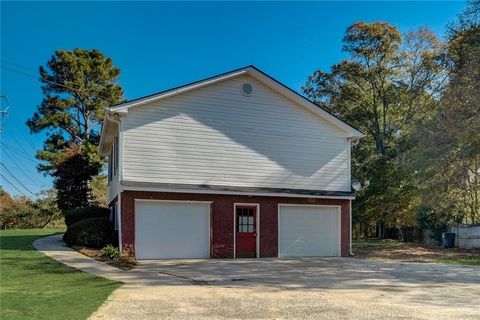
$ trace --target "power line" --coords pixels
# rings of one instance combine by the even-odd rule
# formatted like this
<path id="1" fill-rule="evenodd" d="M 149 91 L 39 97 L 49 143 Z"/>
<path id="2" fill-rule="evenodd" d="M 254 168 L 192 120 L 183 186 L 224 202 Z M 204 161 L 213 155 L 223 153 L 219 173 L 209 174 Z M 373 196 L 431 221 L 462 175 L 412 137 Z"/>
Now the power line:
<path id="1" fill-rule="evenodd" d="M 23 71 L 17 70 L 15 68 L 3 65 L 0 65 L 0 68 L 23 75 L 29 77 L 36 79 L 37 81 L 49 83 L 55 85 L 69 89 L 75 91 L 78 95 L 80 89 L 70 85 L 67 85 L 46 79 Z M 98 95 L 102 97 L 102 93 L 105 98 L 110 98 L 111 93 L 104 90 L 98 90 Z M 8 64 L 15 65 L 21 68 L 26 69 L 30 69 L 31 71 L 31 68 L 24 67 L 19 64 L 17 64 L 6 61 Z"/>
<path id="2" fill-rule="evenodd" d="M 36 150 L 37 148 L 34 144 L 31 138 L 22 131 L 20 131 L 20 133 L 23 138 L 32 148 Z M 12 111 L 11 115 L 12 114 L 14 120 L 19 126 L 19 128 L 21 123 L 18 119 L 14 113 Z"/>
<path id="3" fill-rule="evenodd" d="M 8 145 L 0 141 L 0 145 L 1 147 L 6 148 L 14 152 L 23 158 L 33 163 L 38 164 L 37 162 L 31 159 L 31 156 L 27 155 Z"/>
<path id="4" fill-rule="evenodd" d="M 201 119 L 207 122 L 209 121 L 217 124 L 219 123 L 229 128 L 236 128 L 242 130 L 248 130 L 248 132 L 257 133 L 266 136 L 276 137 L 284 139 L 290 137 L 290 134 L 286 133 L 281 133 L 268 130 L 260 129 L 257 127 L 251 127 L 239 124 L 238 122 L 233 122 L 226 120 L 220 120 L 206 117 Z M 23 72 L 6 67 L 0 65 L 0 67 L 5 68 L 11 71 L 16 72 L 32 77 L 36 78 L 38 80 L 39 78 L 30 74 L 27 74 Z M 318 137 L 308 135 L 300 138 L 307 141 L 312 140 L 318 140 Z M 163 112 L 157 111 L 158 115 L 159 114 L 170 116 L 175 116 L 178 114 L 174 113 Z M 58 83 L 52 81 L 44 80 L 47 82 L 61 86 L 63 86 L 73 90 L 78 90 L 72 87 L 68 87 Z M 22 67 L 22 66 L 18 64 L 11 63 L 9 64 L 16 65 Z M 23 67 L 25 70 L 30 68 Z M 99 91 L 99 93 L 107 91 Z M 333 138 L 329 139 L 333 141 Z M 337 140 L 343 140 L 342 138 Z"/>
<path id="5" fill-rule="evenodd" d="M 3 117 L 9 116 L 8 115 L 8 108 L 9 110 L 8 104 L 7 97 L 2 95 L 1 94 L 0 99 L 5 99 L 6 103 L 7 101 L 7 106 L 4 110 L 0 110 L 0 134 L 2 131 L 2 121 Z"/>
<path id="6" fill-rule="evenodd" d="M 12 183 L 0 172 L 0 177 L 1 177 L 10 185 L 20 193 L 30 200 L 31 200 L 26 194 L 19 189 Z"/>
<path id="7" fill-rule="evenodd" d="M 18 148 L 14 147 L 13 146 L 8 144 L 3 141 L 0 141 L 0 143 L 12 150 L 17 152 L 18 153 L 28 157 L 31 157 L 31 154 L 30 154 L 24 150 L 16 149 Z"/>
<path id="8" fill-rule="evenodd" d="M 8 66 L 2 65 L 0 65 L 0 68 L 23 75 L 29 77 L 33 78 L 39 81 L 48 83 L 66 88 L 74 91 L 77 92 L 81 89 L 79 88 L 75 88 L 74 86 L 62 84 L 54 81 L 48 80 L 32 74 L 23 71 L 17 70 L 14 68 Z M 98 92 L 100 96 L 102 93 L 110 95 L 110 92 L 108 92 L 104 90 L 99 90 Z M 103 97 L 109 98 L 109 96 L 105 96 Z M 17 64 L 17 66 L 21 66 L 19 65 Z"/>
<path id="9" fill-rule="evenodd" d="M 18 170 L 19 171 L 30 181 L 34 184 L 41 189 L 42 189 L 45 187 L 38 184 L 23 170 L 19 167 L 14 159 L 4 150 L 4 154 L 9 158 L 12 163 Z"/>
<path id="10" fill-rule="evenodd" d="M 14 135 L 12 135 L 11 138 L 13 138 L 13 139 L 16 143 L 19 149 L 21 149 L 21 151 L 27 155 L 29 155 L 30 156 L 28 151 L 24 148 Z"/>
<path id="11" fill-rule="evenodd" d="M 36 149 L 36 147 L 33 142 L 31 138 L 28 136 L 22 131 L 20 131 L 20 135 L 21 134 L 23 139 L 34 149 Z M 7 110 L 10 109 L 10 102 L 7 95 L 2 95 L 1 98 L 5 99 Z M 21 121 L 19 120 L 14 112 L 10 112 L 10 113 L 13 117 L 14 121 L 17 122 L 19 127 L 21 127 Z"/>
<path id="12" fill-rule="evenodd" d="M 18 67 L 22 69 L 28 70 L 36 72 L 39 70 L 36 70 L 30 67 L 23 66 L 19 64 L 8 61 L 8 60 L 3 59 L 1 60 L 8 64 Z"/>
<path id="13" fill-rule="evenodd" d="M 33 161 L 33 160 L 29 158 L 32 156 L 28 154 L 21 150 L 16 148 L 11 145 L 5 143 L 4 141 L 0 140 L 0 144 L 1 146 L 9 149 L 10 150 L 23 157 L 28 157 L 30 161 L 31 160 Z"/>
<path id="14" fill-rule="evenodd" d="M 22 71 L 16 70 L 13 68 L 6 66 L 0 65 L 0 68 L 2 68 L 6 70 L 20 74 L 25 76 L 34 78 L 40 81 L 40 77 L 27 73 Z M 42 80 L 42 81 L 64 87 L 65 88 L 72 90 L 77 91 L 77 89 L 58 83 L 49 80 L 43 79 Z"/>
<path id="15" fill-rule="evenodd" d="M 1 95 L 0 98 L 4 100 L 7 104 L 5 111 L 0 111 L 1 112 L 4 114 L 8 114 L 8 111 L 10 107 L 9 104 L 8 97 L 5 95 Z M 12 137 L 15 141 L 20 149 L 26 153 L 27 154 L 29 153 L 24 149 L 22 145 L 17 139 L 14 135 Z M 23 132 L 20 131 L 25 140 L 26 142 L 27 140 L 24 135 Z M 34 149 L 36 148 L 34 147 L 33 147 Z M 1 133 L 1 129 L 0 131 Z M 16 117 L 15 118 L 16 120 Z"/>
<path id="16" fill-rule="evenodd" d="M 281 138 L 285 138 L 290 136 L 288 133 L 284 134 L 279 133 L 267 130 L 258 129 L 257 127 L 251 127 L 240 125 L 236 122 L 232 122 L 227 120 L 221 120 L 210 118 L 203 118 L 202 120 L 210 121 L 213 123 L 220 123 L 226 126 L 230 127 L 234 127 L 243 130 L 247 130 L 250 132 L 258 133 L 267 136 L 271 136 Z M 178 115 L 173 113 L 161 112 L 157 111 L 157 113 L 162 115 L 173 116 Z M 318 140 L 318 137 L 306 136 L 301 139 L 308 140 Z M 62 85 L 54 82 L 50 82 L 54 84 Z M 16 70 L 12 69 L 10 71 L 17 72 Z M 69 89 L 77 90 L 73 88 Z M 32 76 L 31 74 L 27 76 Z M 18 71 L 19 73 L 23 72 Z M 34 77 L 38 79 L 38 77 Z"/>
<path id="17" fill-rule="evenodd" d="M 27 191 L 35 197 L 35 193 L 34 193 L 29 189 L 17 178 L 11 172 L 4 164 L 0 162 L 0 164 L 14 180 Z"/>

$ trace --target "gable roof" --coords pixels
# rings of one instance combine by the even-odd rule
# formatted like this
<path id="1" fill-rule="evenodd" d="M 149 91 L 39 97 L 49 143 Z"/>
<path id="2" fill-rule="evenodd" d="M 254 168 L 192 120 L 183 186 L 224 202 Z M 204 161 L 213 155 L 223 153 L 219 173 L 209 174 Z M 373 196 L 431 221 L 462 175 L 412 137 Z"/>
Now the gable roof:
<path id="1" fill-rule="evenodd" d="M 111 130 L 110 122 L 112 122 L 108 115 L 120 115 L 127 114 L 129 109 L 151 102 L 182 94 L 200 88 L 217 83 L 243 75 L 250 75 L 268 87 L 290 100 L 314 113 L 333 125 L 347 133 L 350 138 L 358 139 L 364 137 L 364 134 L 352 126 L 330 113 L 320 107 L 312 101 L 275 79 L 260 70 L 254 66 L 252 65 L 193 82 L 139 98 L 128 101 L 108 108 L 106 114 L 102 128 L 102 133 L 99 148 L 101 154 L 105 153 L 104 146 L 109 129 Z"/>

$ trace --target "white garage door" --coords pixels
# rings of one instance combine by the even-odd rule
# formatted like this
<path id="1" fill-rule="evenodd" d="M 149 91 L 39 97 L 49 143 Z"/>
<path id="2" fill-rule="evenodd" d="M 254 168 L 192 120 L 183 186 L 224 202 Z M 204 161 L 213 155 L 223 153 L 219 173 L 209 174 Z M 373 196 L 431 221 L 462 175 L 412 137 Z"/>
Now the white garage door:
<path id="1" fill-rule="evenodd" d="M 209 220 L 210 212 L 210 204 L 202 202 L 177 202 L 149 201 L 135 200 L 135 251 L 137 259 L 156 259 L 179 258 L 208 258 L 210 255 L 210 224 Z"/>
<path id="2" fill-rule="evenodd" d="M 340 208 L 327 206 L 311 206 L 281 205 L 279 208 L 279 257 L 304 257 L 327 256 L 340 256 Z"/>

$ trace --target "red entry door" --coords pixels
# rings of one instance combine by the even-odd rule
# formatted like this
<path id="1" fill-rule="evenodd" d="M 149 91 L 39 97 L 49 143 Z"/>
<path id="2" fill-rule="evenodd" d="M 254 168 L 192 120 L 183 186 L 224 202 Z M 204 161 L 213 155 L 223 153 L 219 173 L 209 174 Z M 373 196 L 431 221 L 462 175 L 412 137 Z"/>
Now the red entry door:
<path id="1" fill-rule="evenodd" d="M 256 257 L 256 236 L 257 232 L 256 227 L 256 207 L 248 206 L 236 206 L 236 257 L 241 258 Z"/>

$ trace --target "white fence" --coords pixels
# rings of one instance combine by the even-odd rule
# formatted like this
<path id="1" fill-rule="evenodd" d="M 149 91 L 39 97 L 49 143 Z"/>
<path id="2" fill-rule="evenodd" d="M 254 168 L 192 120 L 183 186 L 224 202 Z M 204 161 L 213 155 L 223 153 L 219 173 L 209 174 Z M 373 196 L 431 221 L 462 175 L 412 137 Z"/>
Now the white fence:
<path id="1" fill-rule="evenodd" d="M 470 224 L 472 225 L 464 224 L 457 225 L 452 225 L 447 228 L 447 231 L 455 233 L 455 247 L 466 249 L 480 248 L 480 224 Z"/>

